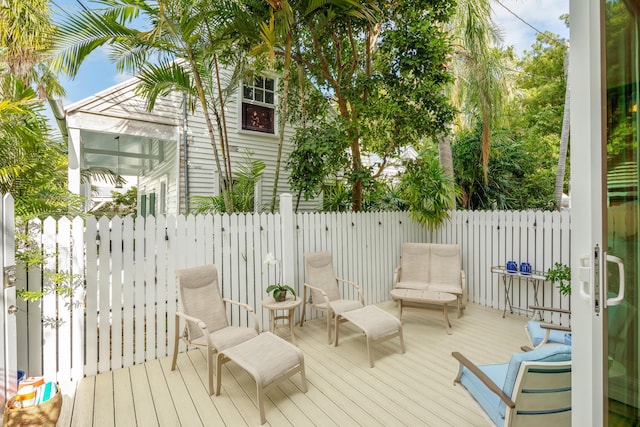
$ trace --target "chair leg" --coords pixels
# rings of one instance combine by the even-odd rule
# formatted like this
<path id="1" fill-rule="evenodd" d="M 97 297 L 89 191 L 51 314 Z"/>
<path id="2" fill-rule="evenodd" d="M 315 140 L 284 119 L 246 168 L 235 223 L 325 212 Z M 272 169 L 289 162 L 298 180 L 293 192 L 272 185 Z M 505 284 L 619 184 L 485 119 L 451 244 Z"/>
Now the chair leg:
<path id="1" fill-rule="evenodd" d="M 307 385 L 305 369 L 304 360 L 303 356 L 300 361 L 300 372 L 302 389 L 303 393 L 306 393 L 308 389 Z"/>
<path id="2" fill-rule="evenodd" d="M 406 352 L 405 347 L 403 335 L 403 331 L 402 326 L 400 326 L 399 333 L 399 337 L 401 350 L 403 354 Z"/>
<path id="3" fill-rule="evenodd" d="M 264 406 L 264 392 L 262 384 L 258 381 L 256 381 L 257 389 L 257 401 L 259 409 L 260 416 L 260 420 L 261 424 L 265 424 L 266 420 Z"/>
<path id="4" fill-rule="evenodd" d="M 339 336 L 339 319 L 340 315 L 336 315 L 335 318 L 335 335 L 334 346 L 336 347 L 338 346 Z"/>
<path id="5" fill-rule="evenodd" d="M 331 344 L 332 341 L 331 336 L 331 328 L 332 330 L 331 323 L 331 318 L 332 318 L 330 309 L 327 312 L 327 332 L 328 344 Z"/>
<path id="6" fill-rule="evenodd" d="M 208 356 L 207 358 L 208 362 L 208 380 L 209 394 L 210 396 L 214 394 L 213 383 L 213 372 L 214 368 L 213 366 L 214 362 L 213 357 L 213 352 L 211 349 L 207 348 Z M 216 358 L 216 371 L 217 369 L 218 364 Z"/>
<path id="7" fill-rule="evenodd" d="M 179 316 L 175 315 L 175 330 L 174 343 L 173 356 L 171 368 L 171 371 L 175 370 L 177 361 L 178 345 L 180 337 L 179 336 L 180 325 Z"/>
<path id="8" fill-rule="evenodd" d="M 300 321 L 300 327 L 302 327 L 304 323 L 306 310 L 307 300 L 306 301 L 307 295 L 307 289 L 304 285 L 303 294 L 302 309 Z"/>
<path id="9" fill-rule="evenodd" d="M 371 345 L 370 340 L 368 336 L 366 336 L 367 348 L 368 355 L 370 364 L 370 367 L 373 368 L 374 366 L 374 362 L 372 353 L 371 349 Z"/>
<path id="10" fill-rule="evenodd" d="M 221 352 L 217 354 L 216 363 L 216 381 L 215 394 L 217 397 L 220 393 L 221 389 L 221 367 L 223 363 L 223 360 L 224 356 Z"/>

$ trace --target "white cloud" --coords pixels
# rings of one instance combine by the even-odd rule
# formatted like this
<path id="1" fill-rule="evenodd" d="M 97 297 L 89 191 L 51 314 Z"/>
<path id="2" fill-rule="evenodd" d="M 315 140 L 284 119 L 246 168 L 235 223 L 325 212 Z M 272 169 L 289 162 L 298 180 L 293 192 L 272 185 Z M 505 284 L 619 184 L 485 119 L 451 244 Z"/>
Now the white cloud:
<path id="1" fill-rule="evenodd" d="M 560 17 L 563 14 L 569 13 L 569 0 L 500 0 L 501 5 L 497 2 L 493 2 L 493 14 L 495 22 L 502 29 L 504 38 L 503 46 L 515 46 L 517 54 L 521 54 L 525 50 L 529 50 L 535 39 L 536 32 L 506 9 L 506 7 L 540 32 L 548 31 L 558 34 L 565 38 L 569 39 L 569 31 Z"/>

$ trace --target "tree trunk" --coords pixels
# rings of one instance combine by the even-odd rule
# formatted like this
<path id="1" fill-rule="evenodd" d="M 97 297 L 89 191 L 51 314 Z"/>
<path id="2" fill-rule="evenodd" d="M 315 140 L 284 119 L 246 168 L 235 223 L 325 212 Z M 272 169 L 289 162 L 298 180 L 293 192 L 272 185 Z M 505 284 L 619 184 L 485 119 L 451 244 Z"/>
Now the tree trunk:
<path id="1" fill-rule="evenodd" d="M 281 165 L 282 152 L 284 141 L 284 135 L 286 120 L 288 97 L 290 74 L 291 59 L 292 39 L 292 34 L 288 32 L 285 44 L 284 70 L 283 77 L 283 95 L 281 101 L 281 110 L 279 120 L 279 138 L 274 181 L 270 208 L 270 212 L 273 213 L 275 209 L 277 192 Z"/>
<path id="2" fill-rule="evenodd" d="M 558 167 L 556 176 L 554 196 L 556 209 L 560 211 L 564 186 L 564 179 L 566 167 L 566 162 L 569 140 L 570 116 L 570 87 L 567 79 L 564 110 L 562 128 L 560 140 L 559 150 Z M 566 61 L 568 64 L 568 56 L 566 56 Z"/>
<path id="3" fill-rule="evenodd" d="M 453 166 L 451 144 L 451 138 L 450 133 L 442 133 L 437 136 L 438 143 L 439 161 L 441 167 L 447 176 L 449 176 L 452 181 L 455 185 L 455 178 Z M 456 200 L 455 193 L 452 197 L 452 204 L 454 211 L 456 208 Z"/>

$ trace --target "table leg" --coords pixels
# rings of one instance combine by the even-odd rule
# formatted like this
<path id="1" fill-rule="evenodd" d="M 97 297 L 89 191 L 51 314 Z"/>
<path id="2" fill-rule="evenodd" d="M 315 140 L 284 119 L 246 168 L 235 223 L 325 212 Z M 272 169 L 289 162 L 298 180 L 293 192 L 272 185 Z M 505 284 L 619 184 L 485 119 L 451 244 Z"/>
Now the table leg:
<path id="1" fill-rule="evenodd" d="M 270 320 L 269 319 L 270 331 L 271 333 L 275 333 L 275 310 L 271 310 L 270 308 L 269 312 Z"/>
<path id="2" fill-rule="evenodd" d="M 511 298 L 509 294 L 510 290 L 513 286 L 513 277 L 509 277 L 507 282 L 507 278 L 506 275 L 503 275 L 503 281 L 505 292 L 505 305 L 503 313 L 503 318 L 505 317 L 507 308 L 508 307 L 511 314 L 513 314 L 513 310 L 512 305 Z"/>
<path id="3" fill-rule="evenodd" d="M 295 308 L 289 310 L 288 322 L 289 322 L 291 338 L 293 344 L 297 346 L 297 344 L 294 333 L 294 314 Z"/>
<path id="4" fill-rule="evenodd" d="M 538 300 L 539 281 L 535 279 L 529 279 L 533 281 L 534 295 L 534 305 L 537 306 L 541 306 L 541 305 Z M 538 316 L 540 321 L 542 321 L 542 312 L 538 310 Z M 535 308 L 532 314 L 532 319 L 535 318 L 536 311 Z"/>
<path id="5" fill-rule="evenodd" d="M 445 329 L 448 335 L 451 335 L 451 325 L 449 321 L 448 315 L 448 311 L 447 304 L 443 304 L 444 310 L 443 308 L 444 313 Z"/>

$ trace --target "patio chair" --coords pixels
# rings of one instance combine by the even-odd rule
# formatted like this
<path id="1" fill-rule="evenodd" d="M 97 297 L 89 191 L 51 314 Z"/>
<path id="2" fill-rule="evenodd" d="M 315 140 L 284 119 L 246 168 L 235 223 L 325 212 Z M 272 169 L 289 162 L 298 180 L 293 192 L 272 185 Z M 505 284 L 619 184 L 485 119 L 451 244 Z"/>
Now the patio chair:
<path id="1" fill-rule="evenodd" d="M 570 344 L 571 339 L 568 335 L 571 331 L 570 327 L 542 321 L 529 320 L 525 326 L 525 331 L 529 340 L 531 348 L 523 347 L 523 350 L 535 349 L 548 344 Z M 540 312 L 543 311 L 560 314 L 564 314 L 570 316 L 571 311 L 569 310 L 551 307 L 530 306 L 529 308 L 534 311 L 534 316 L 536 311 Z"/>
<path id="2" fill-rule="evenodd" d="M 451 354 L 459 363 L 459 370 L 453 384 L 461 384 L 480 406 L 495 426 L 551 426 L 558 427 L 571 425 L 571 346 L 547 346 L 527 352 L 514 354 L 508 363 L 476 366 L 457 351 Z"/>
<path id="3" fill-rule="evenodd" d="M 460 317 L 465 306 L 466 292 L 466 276 L 461 267 L 460 247 L 456 244 L 439 244 L 406 242 L 402 244 L 401 263 L 394 271 L 393 288 L 408 289 L 414 289 L 433 292 L 443 292 L 456 295 L 457 299 L 458 317 Z"/>
<path id="4" fill-rule="evenodd" d="M 184 339 L 186 344 L 207 349 L 207 356 L 209 385 L 209 395 L 214 393 L 213 385 L 214 361 L 214 354 L 246 341 L 258 335 L 259 331 L 258 321 L 251 307 L 245 304 L 222 298 L 218 285 L 218 276 L 216 266 L 211 264 L 198 267 L 184 269 L 176 271 L 179 301 L 182 307 L 182 311 L 176 311 L 174 350 L 171 371 L 175 370 L 177 358 L 179 340 Z M 254 328 L 248 327 L 231 326 L 227 320 L 226 303 L 235 304 L 245 309 L 254 323 Z M 183 335 L 180 336 L 180 318 L 186 321 Z"/>
<path id="5" fill-rule="evenodd" d="M 305 278 L 303 298 L 303 306 L 300 323 L 301 328 L 304 324 L 307 301 L 310 304 L 312 309 L 322 311 L 326 313 L 328 343 L 331 344 L 331 320 L 337 315 L 349 311 L 364 307 L 365 303 L 363 294 L 359 286 L 352 282 L 337 278 L 334 271 L 332 263 L 332 257 L 330 252 L 304 253 L 305 267 Z M 339 281 L 352 287 L 358 293 L 359 299 L 344 299 L 340 293 Z M 307 300 L 307 295 L 309 289 L 311 299 Z"/>

